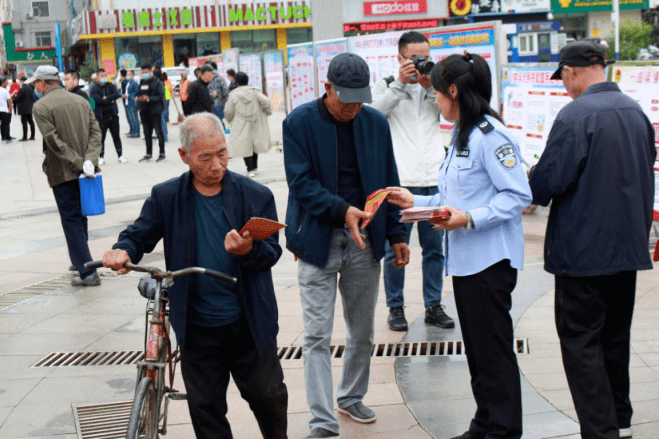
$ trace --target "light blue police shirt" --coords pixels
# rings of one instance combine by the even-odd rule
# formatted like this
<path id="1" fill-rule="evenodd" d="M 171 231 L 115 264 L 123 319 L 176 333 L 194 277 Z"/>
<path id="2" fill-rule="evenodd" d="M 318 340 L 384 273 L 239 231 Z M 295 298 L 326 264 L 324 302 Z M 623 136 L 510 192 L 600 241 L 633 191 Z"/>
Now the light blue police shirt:
<path id="1" fill-rule="evenodd" d="M 415 196 L 414 207 L 424 207 L 448 205 L 470 213 L 475 227 L 468 231 L 462 227 L 447 233 L 445 264 L 447 275 L 466 276 L 478 273 L 501 260 L 509 258 L 512 268 L 523 269 L 524 240 L 521 211 L 532 202 L 532 196 L 526 174 L 521 164 L 519 146 L 503 124 L 487 114 L 486 120 L 474 127 L 468 138 L 468 154 L 458 152 L 455 146 L 457 130 L 453 129 L 453 138 L 446 158 L 439 170 L 438 185 L 439 193 L 433 196 Z"/>

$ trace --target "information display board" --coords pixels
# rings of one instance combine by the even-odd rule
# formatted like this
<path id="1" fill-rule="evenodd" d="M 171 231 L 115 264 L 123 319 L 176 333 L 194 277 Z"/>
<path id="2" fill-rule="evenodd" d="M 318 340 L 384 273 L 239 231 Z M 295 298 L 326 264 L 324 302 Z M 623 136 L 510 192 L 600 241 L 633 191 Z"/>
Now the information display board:
<path id="1" fill-rule="evenodd" d="M 289 79 L 289 93 L 291 110 L 303 104 L 314 100 L 316 96 L 315 91 L 314 68 L 314 50 L 313 43 L 302 43 L 304 44 L 290 45 L 287 48 L 288 69 Z"/>
<path id="2" fill-rule="evenodd" d="M 497 69 L 498 70 L 497 48 L 495 40 L 495 28 L 491 25 L 478 27 L 453 29 L 442 29 L 426 33 L 430 47 L 430 54 L 434 62 L 439 62 L 450 55 L 457 54 L 463 55 L 465 50 L 472 54 L 477 54 L 483 57 L 489 65 L 492 76 L 492 87 L 493 93 L 491 103 L 492 108 L 497 110 L 499 101 Z M 453 124 L 441 118 L 440 123 L 441 129 L 446 130 L 452 129 Z"/>
<path id="3" fill-rule="evenodd" d="M 398 50 L 398 41 L 403 32 L 400 31 L 352 37 L 348 38 L 348 51 L 357 54 L 365 59 L 369 67 L 371 78 L 370 84 L 372 89 L 376 82 L 393 74 L 397 76 L 399 65 L 397 58 Z"/>
<path id="4" fill-rule="evenodd" d="M 236 72 L 240 70 L 238 61 L 240 49 L 237 48 L 233 49 L 227 49 L 222 52 L 224 68 L 223 69 L 226 73 L 226 70 L 232 69 Z"/>
<path id="5" fill-rule="evenodd" d="M 263 57 L 263 61 L 265 74 L 265 81 L 267 94 L 271 101 L 273 110 L 276 111 L 285 111 L 285 97 L 284 74 L 283 53 L 280 49 L 276 51 L 266 52 Z"/>
<path id="6" fill-rule="evenodd" d="M 537 163 L 544 150 L 550 130 L 559 111 L 572 100 L 565 89 L 561 80 L 550 80 L 551 75 L 555 72 L 555 67 L 546 66 L 503 66 L 502 71 L 502 86 L 503 108 L 502 114 L 505 123 L 517 140 L 520 146 L 522 159 L 529 167 Z"/>
<path id="7" fill-rule="evenodd" d="M 263 78 L 262 73 L 261 58 L 260 54 L 241 54 L 239 57 L 239 70 L 247 74 L 249 78 L 248 85 L 256 87 L 261 91 L 263 91 Z"/>
<path id="8" fill-rule="evenodd" d="M 347 39 L 343 39 L 329 40 L 315 43 L 314 45 L 316 73 L 318 95 L 323 95 L 325 89 L 324 85 L 327 80 L 327 72 L 330 61 L 337 55 L 347 52 Z"/>
<path id="9" fill-rule="evenodd" d="M 627 66 L 615 64 L 612 67 L 612 80 L 619 84 L 621 91 L 637 101 L 649 119 L 653 126 L 655 131 L 655 145 L 658 149 L 659 154 L 659 92 L 659 65 L 647 66 Z M 655 188 L 654 221 L 659 221 L 659 160 L 654 165 L 655 179 Z"/>

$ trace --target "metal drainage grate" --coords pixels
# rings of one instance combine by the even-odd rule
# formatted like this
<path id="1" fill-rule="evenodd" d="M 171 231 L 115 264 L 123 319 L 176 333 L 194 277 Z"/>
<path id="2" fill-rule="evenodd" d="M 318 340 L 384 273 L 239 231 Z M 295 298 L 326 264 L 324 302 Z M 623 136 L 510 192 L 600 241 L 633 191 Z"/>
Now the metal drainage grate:
<path id="1" fill-rule="evenodd" d="M 95 366 L 132 365 L 143 359 L 144 355 L 143 351 L 109 351 L 107 352 L 56 352 L 50 353 L 33 364 L 31 368 L 44 367 Z M 463 342 L 459 340 L 454 341 L 413 342 L 381 343 L 373 345 L 371 357 L 375 358 L 384 357 L 448 356 L 465 354 Z M 278 356 L 280 360 L 298 360 L 302 358 L 302 346 L 297 346 L 278 347 Z M 513 348 L 517 354 L 529 354 L 528 339 L 515 339 Z M 342 358 L 345 351 L 345 344 L 330 346 L 331 358 Z M 180 351 L 176 359 L 180 361 Z"/>
<path id="2" fill-rule="evenodd" d="M 134 364 L 143 359 L 144 355 L 143 351 L 134 351 L 87 352 L 54 352 L 47 355 L 43 358 L 39 360 L 30 367 L 34 368 L 41 367 L 55 367 L 78 366 L 98 366 L 129 365 Z"/>
<path id="3" fill-rule="evenodd" d="M 72 405 L 73 409 L 77 433 L 79 439 L 124 439 L 125 437 L 133 401 L 126 401 L 124 402 L 88 405 Z"/>
<path id="4" fill-rule="evenodd" d="M 67 286 L 70 286 L 73 275 L 70 274 L 57 277 L 31 285 L 15 290 L 0 294 L 0 310 L 1 310 L 49 292 L 55 291 Z"/>

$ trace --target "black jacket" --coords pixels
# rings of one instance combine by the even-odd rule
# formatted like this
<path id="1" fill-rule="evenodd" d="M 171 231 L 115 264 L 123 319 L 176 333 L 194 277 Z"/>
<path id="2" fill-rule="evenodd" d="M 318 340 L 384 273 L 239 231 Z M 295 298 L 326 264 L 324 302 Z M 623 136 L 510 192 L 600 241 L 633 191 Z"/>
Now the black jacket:
<path id="1" fill-rule="evenodd" d="M 35 99 L 34 90 L 31 86 L 27 84 L 23 84 L 19 90 L 16 96 L 14 101 L 17 109 L 17 113 L 21 115 L 25 115 L 32 114 L 32 111 Z"/>
<path id="2" fill-rule="evenodd" d="M 117 99 L 121 98 L 121 95 L 114 84 L 109 83 L 104 85 L 97 84 L 93 84 L 90 91 L 91 96 L 95 102 L 94 112 L 97 120 L 101 121 L 103 113 L 103 109 L 111 108 L 115 115 L 118 115 L 118 107 L 116 103 Z"/>
<path id="3" fill-rule="evenodd" d="M 151 76 L 148 80 L 141 79 L 137 98 L 145 95 L 149 97 L 149 101 L 137 101 L 138 109 L 142 116 L 150 113 L 153 117 L 158 116 L 163 112 L 165 95 L 163 83 L 156 77 Z"/>
<path id="4" fill-rule="evenodd" d="M 74 93 L 82 97 L 87 101 L 89 102 L 89 97 L 86 92 L 85 92 L 81 89 L 84 87 L 80 86 L 78 86 L 69 92 Z"/>
<path id="5" fill-rule="evenodd" d="M 191 172 L 187 172 L 178 177 L 155 186 L 145 203 L 138 219 L 120 234 L 118 241 L 113 247 L 127 251 L 133 263 L 138 263 L 145 253 L 151 252 L 160 240 L 164 239 L 166 270 L 177 270 L 196 265 L 196 245 L 197 239 L 195 226 L 194 189 Z M 237 290 L 258 351 L 262 354 L 275 343 L 278 330 L 278 312 L 271 271 L 282 254 L 282 250 L 278 243 L 278 232 L 262 241 L 254 241 L 253 248 L 248 254 L 239 257 L 240 271 Z M 224 206 L 223 212 L 232 228 L 239 231 L 251 217 L 260 217 L 278 221 L 274 197 L 268 188 L 246 177 L 227 171 L 223 179 L 222 195 Z M 179 345 L 183 346 L 186 338 L 187 309 L 190 298 L 195 287 L 194 276 L 177 278 L 170 292 L 170 312 L 171 320 Z"/>
<path id="6" fill-rule="evenodd" d="M 201 79 L 197 79 L 191 84 L 189 94 L 187 101 L 187 107 L 190 114 L 205 112 L 213 113 L 212 112 L 213 101 L 207 88 L 207 84 Z"/>
<path id="7" fill-rule="evenodd" d="M 559 112 L 550 132 L 545 150 L 530 176 L 530 182 L 535 204 L 546 206 L 552 201 L 545 241 L 545 270 L 555 275 L 570 276 L 592 276 L 653 268 L 648 250 L 650 228 L 652 224 L 654 193 L 655 132 L 650 122 L 637 103 L 621 92 L 617 84 L 609 82 L 591 85 L 581 96 L 567 105 Z"/>

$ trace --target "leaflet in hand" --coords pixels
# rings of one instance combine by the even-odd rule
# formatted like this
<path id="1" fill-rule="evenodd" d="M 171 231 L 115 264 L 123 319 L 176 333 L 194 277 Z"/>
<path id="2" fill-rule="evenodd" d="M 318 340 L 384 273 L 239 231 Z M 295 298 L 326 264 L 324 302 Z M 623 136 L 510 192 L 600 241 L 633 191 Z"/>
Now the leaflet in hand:
<path id="1" fill-rule="evenodd" d="M 257 217 L 252 217 L 239 232 L 240 236 L 244 231 L 249 231 L 252 237 L 256 240 L 264 240 L 286 226 L 286 224 L 280 223 L 269 219 Z"/>
<path id="2" fill-rule="evenodd" d="M 383 203 L 388 195 L 391 191 L 384 189 L 380 189 L 370 194 L 367 198 L 366 203 L 364 208 L 364 212 L 372 213 L 371 220 L 365 220 L 361 227 L 364 228 L 371 222 L 375 215 L 377 211 Z"/>
<path id="3" fill-rule="evenodd" d="M 431 220 L 440 221 L 449 219 L 451 215 L 450 212 L 439 207 L 413 207 L 405 210 L 401 210 L 401 218 L 400 222 L 404 223 Z"/>

